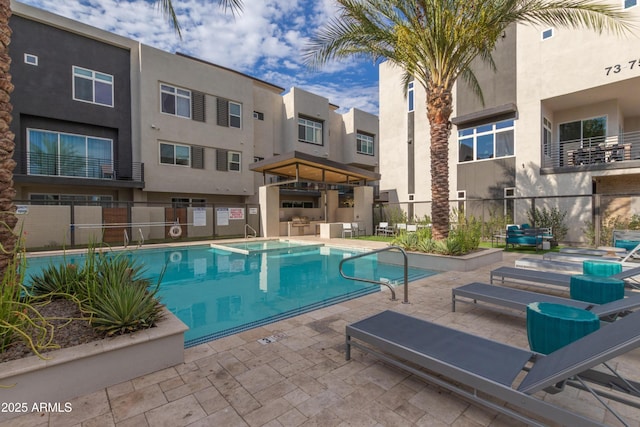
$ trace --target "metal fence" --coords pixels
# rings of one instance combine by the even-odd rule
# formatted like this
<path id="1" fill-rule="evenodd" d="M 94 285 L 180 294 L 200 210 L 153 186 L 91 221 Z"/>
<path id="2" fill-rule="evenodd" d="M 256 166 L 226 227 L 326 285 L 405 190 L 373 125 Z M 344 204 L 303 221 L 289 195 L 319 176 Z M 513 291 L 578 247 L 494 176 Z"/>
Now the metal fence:
<path id="1" fill-rule="evenodd" d="M 114 245 L 122 245 L 181 240 L 199 240 L 260 235 L 260 210 L 258 204 L 248 204 L 218 203 L 214 204 L 198 203 L 183 203 L 179 204 L 165 203 L 106 201 L 48 201 L 44 202 L 16 201 L 19 222 L 17 228 L 23 235 L 26 248 L 30 250 L 67 248 L 104 243 Z"/>
<path id="2" fill-rule="evenodd" d="M 566 244 L 578 244 L 611 245 L 612 229 L 636 228 L 640 226 L 640 194 L 636 193 L 603 195 L 563 195 L 532 197 L 518 197 L 491 199 L 450 200 L 451 223 L 455 224 L 463 214 L 468 219 L 471 215 L 482 223 L 482 237 L 489 241 L 496 235 L 504 233 L 507 224 L 517 224 L 528 223 L 533 226 L 548 226 L 548 224 L 536 224 L 534 212 L 545 214 L 547 218 L 557 219 L 567 230 L 558 229 L 554 234 L 562 232 L 559 240 Z M 431 202 L 416 201 L 401 203 L 380 203 L 373 206 L 374 225 L 380 222 L 399 223 L 420 223 L 431 222 Z"/>

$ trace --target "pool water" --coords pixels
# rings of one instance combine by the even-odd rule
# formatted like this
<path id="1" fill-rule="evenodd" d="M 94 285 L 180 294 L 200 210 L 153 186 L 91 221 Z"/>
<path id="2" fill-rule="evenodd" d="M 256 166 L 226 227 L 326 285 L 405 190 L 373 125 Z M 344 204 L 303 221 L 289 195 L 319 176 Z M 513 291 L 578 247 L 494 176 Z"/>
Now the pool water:
<path id="1" fill-rule="evenodd" d="M 235 243 L 215 244 L 209 245 L 213 248 L 221 249 L 226 251 L 239 253 L 247 255 L 251 255 L 263 252 L 284 252 L 291 253 L 297 251 L 305 251 L 311 248 L 324 246 L 322 243 L 303 243 L 286 240 L 262 240 L 260 241 L 251 241 Z"/>
<path id="2" fill-rule="evenodd" d="M 185 334 L 185 348 L 360 296 L 380 291 L 380 286 L 344 279 L 339 274 L 338 265 L 341 260 L 359 252 L 329 247 L 311 247 L 304 251 L 285 253 L 276 250 L 246 255 L 206 246 L 190 246 L 170 249 L 139 249 L 126 253 L 144 264 L 147 278 L 157 279 L 162 270 L 166 266 L 159 293 L 162 302 L 190 328 Z M 345 274 L 373 280 L 385 279 L 402 283 L 404 270 L 401 266 L 379 263 L 373 255 L 346 262 L 343 267 Z M 67 255 L 63 257 L 29 258 L 27 276 L 41 270 L 52 262 L 83 263 L 84 255 Z M 429 270 L 409 268 L 409 281 L 436 274 Z M 384 292 L 389 296 L 389 291 L 385 287 Z"/>

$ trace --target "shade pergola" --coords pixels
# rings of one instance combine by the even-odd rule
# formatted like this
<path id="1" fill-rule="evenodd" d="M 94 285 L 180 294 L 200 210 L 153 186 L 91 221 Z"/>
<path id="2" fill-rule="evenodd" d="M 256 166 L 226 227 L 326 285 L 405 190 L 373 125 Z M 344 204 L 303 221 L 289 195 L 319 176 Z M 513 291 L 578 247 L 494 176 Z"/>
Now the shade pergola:
<path id="1" fill-rule="evenodd" d="M 294 151 L 253 163 L 250 168 L 253 172 L 261 172 L 265 175 L 270 174 L 287 178 L 287 181 L 276 183 L 272 185 L 281 185 L 286 183 L 303 181 L 330 184 L 352 185 L 356 183 L 366 184 L 367 182 L 380 180 L 380 174 L 356 167 L 300 152 Z"/>

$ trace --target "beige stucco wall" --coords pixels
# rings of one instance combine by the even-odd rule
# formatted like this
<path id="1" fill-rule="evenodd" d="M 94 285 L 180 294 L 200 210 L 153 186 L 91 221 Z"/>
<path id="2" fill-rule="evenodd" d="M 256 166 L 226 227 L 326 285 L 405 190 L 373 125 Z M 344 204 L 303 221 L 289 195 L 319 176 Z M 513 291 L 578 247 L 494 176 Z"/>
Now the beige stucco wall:
<path id="1" fill-rule="evenodd" d="M 71 215 L 69 206 L 50 206 L 28 205 L 28 214 L 18 215 L 18 223 L 15 230 L 24 232 L 25 244 L 27 248 L 31 248 L 53 246 L 58 246 L 70 243 L 69 227 Z"/>
<path id="2" fill-rule="evenodd" d="M 298 151 L 319 157 L 328 156 L 331 151 L 331 142 L 329 138 L 329 131 L 331 126 L 330 117 L 331 113 L 328 99 L 311 93 L 298 88 L 293 87 L 283 96 L 284 112 L 283 134 L 284 138 L 283 148 L 283 152 Z M 298 116 L 306 117 L 323 122 L 323 145 L 319 145 L 301 142 L 298 141 Z"/>
<path id="3" fill-rule="evenodd" d="M 339 157 L 345 163 L 354 164 L 360 167 L 370 168 L 374 168 L 378 165 L 380 149 L 380 138 L 378 117 L 360 110 L 352 108 L 348 112 L 341 115 L 343 126 L 341 150 Z M 357 152 L 357 134 L 359 131 L 374 136 L 374 156 L 363 154 Z"/>
<path id="4" fill-rule="evenodd" d="M 253 176 L 247 168 L 253 160 L 254 121 L 253 116 L 253 85 L 251 79 L 201 62 L 167 53 L 147 46 L 142 46 L 142 72 L 141 91 L 142 95 L 141 134 L 142 138 L 141 157 L 145 165 L 145 191 L 173 192 L 178 196 L 182 193 L 241 195 L 248 196 L 254 193 Z M 189 119 L 161 113 L 159 86 L 161 82 L 178 87 L 205 93 L 206 122 L 202 123 Z M 159 141 L 205 147 L 204 159 L 205 169 L 195 169 L 187 166 L 161 165 L 159 159 Z M 242 129 L 216 125 L 216 100 L 217 96 L 242 104 Z M 216 148 L 242 152 L 241 172 L 216 170 Z"/>

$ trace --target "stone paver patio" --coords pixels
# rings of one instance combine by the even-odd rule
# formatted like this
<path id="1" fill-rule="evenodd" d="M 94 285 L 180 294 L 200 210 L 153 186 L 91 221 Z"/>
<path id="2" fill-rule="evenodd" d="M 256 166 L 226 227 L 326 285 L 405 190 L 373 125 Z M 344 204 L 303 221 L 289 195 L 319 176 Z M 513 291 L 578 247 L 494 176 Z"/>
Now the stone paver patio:
<path id="1" fill-rule="evenodd" d="M 187 349 L 183 364 L 128 381 L 72 400 L 71 413 L 47 414 L 34 413 L 0 423 L 0 427 L 73 426 L 91 427 L 108 426 L 129 427 L 226 426 L 516 426 L 522 423 L 473 404 L 354 349 L 349 363 L 344 358 L 345 325 L 386 309 L 397 310 L 502 342 L 528 348 L 524 317 L 460 304 L 455 313 L 451 312 L 451 288 L 474 281 L 489 281 L 489 270 L 502 265 L 512 265 L 521 254 L 505 252 L 503 262 L 470 272 L 447 272 L 411 283 L 409 296 L 410 304 L 389 300 L 387 290 Z M 574 390 L 548 397 L 597 418 L 607 425 L 621 425 L 589 396 Z M 640 375 L 640 349 L 620 359 L 622 368 Z M 640 426 L 640 411 L 621 408 L 622 413 L 631 418 L 634 426 Z M 278 341 L 267 344 L 258 343 L 258 339 L 280 333 Z M 375 248 L 373 242 L 363 243 Z"/>

